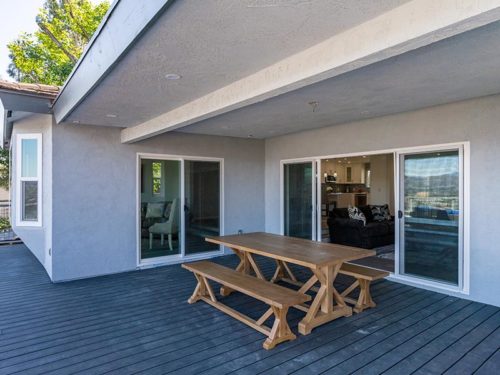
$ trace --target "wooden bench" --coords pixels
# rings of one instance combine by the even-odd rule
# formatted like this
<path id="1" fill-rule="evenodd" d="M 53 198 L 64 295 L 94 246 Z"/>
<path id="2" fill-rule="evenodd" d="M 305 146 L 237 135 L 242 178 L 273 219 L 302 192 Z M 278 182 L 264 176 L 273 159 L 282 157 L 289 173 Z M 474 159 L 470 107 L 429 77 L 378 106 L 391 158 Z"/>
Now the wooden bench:
<path id="1" fill-rule="evenodd" d="M 208 261 L 202 261 L 191 263 L 183 264 L 182 267 L 194 273 L 198 282 L 194 292 L 187 302 L 191 304 L 202 300 L 223 312 L 268 336 L 263 345 L 264 349 L 271 349 L 281 342 L 295 339 L 296 337 L 289 327 L 287 320 L 287 314 L 289 307 L 302 304 L 310 300 L 310 296 L 242 273 Z M 217 301 L 214 293 L 207 279 L 211 280 L 252 297 L 269 305 L 270 309 L 257 320 L 253 319 Z M 271 315 L 271 310 L 275 317 L 272 329 L 263 324 Z"/>
<path id="2" fill-rule="evenodd" d="M 339 273 L 357 278 L 355 282 L 345 290 L 341 294 L 345 301 L 354 305 L 353 311 L 357 313 L 362 312 L 365 308 L 375 307 L 376 305 L 371 297 L 370 290 L 370 282 L 383 278 L 389 275 L 389 272 L 346 262 L 342 264 Z M 360 290 L 359 295 L 357 300 L 347 297 L 351 293 L 359 286 Z"/>

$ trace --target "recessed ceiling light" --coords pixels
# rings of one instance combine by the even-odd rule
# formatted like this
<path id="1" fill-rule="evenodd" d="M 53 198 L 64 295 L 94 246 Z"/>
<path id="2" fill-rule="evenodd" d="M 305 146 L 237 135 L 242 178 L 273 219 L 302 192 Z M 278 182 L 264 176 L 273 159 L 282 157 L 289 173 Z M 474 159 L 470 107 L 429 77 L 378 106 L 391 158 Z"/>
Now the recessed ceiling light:
<path id="1" fill-rule="evenodd" d="M 319 105 L 319 102 L 317 101 L 311 101 L 307 103 L 312 107 L 312 112 L 316 112 L 317 109 Z"/>
<path id="2" fill-rule="evenodd" d="M 111 118 L 115 118 L 118 116 L 115 114 L 106 114 L 106 117 Z"/>
<path id="3" fill-rule="evenodd" d="M 164 79 L 171 80 L 177 80 L 181 78 L 181 75 L 174 73 L 169 73 L 164 76 L 166 78 Z"/>

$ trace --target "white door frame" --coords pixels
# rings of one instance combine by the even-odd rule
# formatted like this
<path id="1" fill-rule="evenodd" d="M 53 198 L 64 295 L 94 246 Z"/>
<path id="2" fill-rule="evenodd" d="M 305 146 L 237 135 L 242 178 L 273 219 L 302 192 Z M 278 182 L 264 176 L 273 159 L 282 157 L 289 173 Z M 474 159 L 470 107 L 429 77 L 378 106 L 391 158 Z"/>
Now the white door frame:
<path id="1" fill-rule="evenodd" d="M 459 243 L 458 286 L 448 285 L 443 282 L 434 281 L 421 277 L 402 274 L 400 267 L 402 259 L 401 237 L 403 229 L 401 220 L 396 219 L 395 223 L 396 243 L 394 279 L 426 286 L 432 289 L 437 289 L 466 294 L 469 295 L 470 283 L 470 197 L 469 191 L 470 185 L 470 142 L 455 143 L 438 145 L 407 148 L 398 150 L 395 154 L 394 160 L 395 172 L 395 208 L 396 214 L 404 209 L 404 197 L 401 190 L 404 170 L 401 160 L 404 155 L 419 154 L 424 153 L 457 150 L 459 153 L 459 202 L 460 206 L 459 225 Z"/>
<path id="2" fill-rule="evenodd" d="M 394 154 L 394 186 L 395 214 L 400 209 L 399 194 L 400 194 L 398 153 L 429 152 L 440 149 L 462 149 L 461 166 L 462 172 L 461 185 L 463 210 L 461 220 L 462 252 L 462 281 L 459 287 L 448 286 L 444 284 L 399 274 L 399 246 L 400 236 L 399 219 L 395 223 L 395 272 L 390 275 L 389 279 L 432 290 L 464 294 L 468 295 L 470 290 L 470 141 L 459 142 L 395 148 L 338 154 L 333 154 L 291 159 L 284 159 L 280 161 L 280 233 L 284 234 L 284 169 L 284 164 L 306 162 L 316 162 L 316 169 L 322 160 L 348 157 L 390 154 Z M 321 186 L 321 177 L 318 171 L 316 178 L 318 188 L 316 192 L 317 200 L 317 210 L 316 221 L 317 231 L 316 238 L 321 238 L 321 196 L 320 192 Z"/>
<path id="3" fill-rule="evenodd" d="M 185 213 L 184 209 L 185 195 L 185 161 L 199 161 L 218 162 L 220 166 L 220 193 L 220 204 L 219 208 L 220 216 L 219 221 L 220 235 L 224 235 L 224 159 L 220 158 L 178 155 L 144 153 L 138 152 L 136 159 L 136 240 L 137 268 L 144 268 L 177 263 L 185 261 L 204 259 L 222 255 L 224 251 L 222 246 L 219 246 L 219 250 L 196 254 L 186 255 L 185 242 Z M 141 259 L 141 159 L 156 160 L 180 161 L 180 229 L 179 233 L 180 239 L 180 253 L 178 254 L 147 259 Z"/>

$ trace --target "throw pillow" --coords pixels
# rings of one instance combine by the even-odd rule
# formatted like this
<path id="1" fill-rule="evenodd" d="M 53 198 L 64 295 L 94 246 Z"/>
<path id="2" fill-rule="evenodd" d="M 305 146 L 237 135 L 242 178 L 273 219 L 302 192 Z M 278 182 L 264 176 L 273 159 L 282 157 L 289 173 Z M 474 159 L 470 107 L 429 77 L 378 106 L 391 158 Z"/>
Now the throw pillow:
<path id="1" fill-rule="evenodd" d="M 355 207 L 348 207 L 348 210 L 350 219 L 362 221 L 364 226 L 365 224 L 366 226 L 366 218 L 364 214 L 358 208 L 354 206 Z"/>
<path id="2" fill-rule="evenodd" d="M 164 210 L 164 203 L 148 203 L 146 213 L 146 218 L 160 218 L 163 216 Z"/>
<path id="3" fill-rule="evenodd" d="M 367 205 L 368 206 L 360 206 L 358 207 L 360 211 L 364 214 L 366 219 L 366 223 L 374 222 L 373 221 L 373 217 L 371 207 Z"/>
<path id="4" fill-rule="evenodd" d="M 378 221 L 378 222 L 391 220 L 391 216 L 389 210 L 389 208 L 387 204 L 383 205 L 372 205 L 371 207 L 373 218 L 374 221 Z"/>

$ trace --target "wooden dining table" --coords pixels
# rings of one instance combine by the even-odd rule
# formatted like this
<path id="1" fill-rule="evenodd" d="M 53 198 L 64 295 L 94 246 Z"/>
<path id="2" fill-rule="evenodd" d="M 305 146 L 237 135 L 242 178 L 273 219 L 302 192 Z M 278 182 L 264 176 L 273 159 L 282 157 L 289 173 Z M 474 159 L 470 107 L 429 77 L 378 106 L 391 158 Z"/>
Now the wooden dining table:
<path id="1" fill-rule="evenodd" d="M 254 254 L 274 259 L 276 263 L 276 269 L 270 281 L 274 282 L 281 280 L 299 286 L 299 291 L 303 293 L 310 291 L 317 292 L 311 304 L 304 304 L 293 306 L 307 313 L 298 326 L 299 333 L 306 335 L 310 333 L 312 329 L 340 317 L 352 315 L 352 308 L 345 303 L 344 299 L 334 286 L 334 282 L 342 263 L 375 255 L 375 251 L 358 248 L 284 236 L 280 235 L 259 232 L 245 234 L 210 237 L 206 237 L 206 241 L 228 247 L 239 257 L 240 261 L 236 270 L 246 274 L 253 274 L 260 279 L 266 280 L 254 258 Z M 299 281 L 290 268 L 289 263 L 308 268 L 312 271 L 312 276 L 304 283 Z M 225 296 L 233 291 L 223 286 L 220 293 Z M 260 320 L 268 318 L 273 314 L 271 308 Z M 319 283 L 319 288 L 315 285 Z"/>

